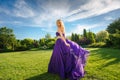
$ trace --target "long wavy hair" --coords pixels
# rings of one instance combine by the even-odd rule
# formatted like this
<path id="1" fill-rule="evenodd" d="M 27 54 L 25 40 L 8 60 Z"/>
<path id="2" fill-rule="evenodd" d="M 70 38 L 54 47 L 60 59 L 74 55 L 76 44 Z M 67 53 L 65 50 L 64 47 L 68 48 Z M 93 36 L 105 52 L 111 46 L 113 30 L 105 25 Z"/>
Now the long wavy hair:
<path id="1" fill-rule="evenodd" d="M 60 19 L 59 18 L 56 22 L 57 26 L 58 26 L 58 30 L 59 30 L 63 33 L 65 33 L 65 29 L 63 21 Z"/>

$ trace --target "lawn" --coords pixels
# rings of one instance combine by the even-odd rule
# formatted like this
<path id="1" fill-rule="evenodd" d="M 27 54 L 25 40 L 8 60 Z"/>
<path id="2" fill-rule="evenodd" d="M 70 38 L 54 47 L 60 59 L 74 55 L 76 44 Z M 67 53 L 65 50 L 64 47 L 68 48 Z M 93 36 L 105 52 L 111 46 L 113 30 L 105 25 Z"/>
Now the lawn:
<path id="1" fill-rule="evenodd" d="M 58 80 L 60 79 L 59 76 L 47 73 L 48 64 L 52 53 L 52 50 L 32 50 L 30 51 L 12 52 L 0 53 L 0 80 Z M 90 49 L 90 54 L 85 69 L 87 72 L 87 73 L 84 78 L 81 79 L 84 80 L 119 80 L 120 78 L 120 50 L 116 49 L 100 48 L 88 48 L 89 51 Z"/>

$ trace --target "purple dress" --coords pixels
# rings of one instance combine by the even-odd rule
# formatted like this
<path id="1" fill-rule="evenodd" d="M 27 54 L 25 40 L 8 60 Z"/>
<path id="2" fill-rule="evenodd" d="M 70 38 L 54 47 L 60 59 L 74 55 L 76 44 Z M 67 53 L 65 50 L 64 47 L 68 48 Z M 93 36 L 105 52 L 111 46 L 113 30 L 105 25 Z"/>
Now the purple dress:
<path id="1" fill-rule="evenodd" d="M 70 48 L 69 46 L 66 46 L 66 45 L 62 39 L 60 38 L 59 37 L 56 41 L 53 51 L 48 67 L 48 72 L 51 73 L 58 74 L 62 80 L 66 80 L 64 79 L 69 78 L 71 80 L 80 80 L 78 79 L 84 77 L 85 72 L 84 69 L 84 68 L 88 54 L 89 54 L 89 51 L 86 50 L 81 47 L 76 43 L 70 40 L 66 39 L 66 42 L 70 44 Z M 61 35 L 57 32 L 56 31 L 56 36 L 60 36 Z M 65 37 L 64 33 L 63 36 Z"/>

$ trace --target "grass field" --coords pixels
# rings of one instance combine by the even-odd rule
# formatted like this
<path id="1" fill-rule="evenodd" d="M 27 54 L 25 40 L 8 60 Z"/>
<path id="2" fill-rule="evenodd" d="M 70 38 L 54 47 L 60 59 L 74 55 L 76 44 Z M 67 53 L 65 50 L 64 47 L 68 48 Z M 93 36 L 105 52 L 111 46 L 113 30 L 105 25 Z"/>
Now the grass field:
<path id="1" fill-rule="evenodd" d="M 47 69 L 48 65 L 52 52 L 52 50 L 33 50 L 29 51 L 13 52 L 0 53 L 0 80 L 34 80 L 59 80 L 60 78 L 56 75 L 51 74 L 47 73 Z M 85 68 L 87 72 L 87 73 L 84 78 L 81 79 L 84 80 L 120 80 L 120 50 L 115 49 L 99 48 L 88 48 L 89 51 L 90 49 L 90 54 L 88 58 L 87 64 Z"/>

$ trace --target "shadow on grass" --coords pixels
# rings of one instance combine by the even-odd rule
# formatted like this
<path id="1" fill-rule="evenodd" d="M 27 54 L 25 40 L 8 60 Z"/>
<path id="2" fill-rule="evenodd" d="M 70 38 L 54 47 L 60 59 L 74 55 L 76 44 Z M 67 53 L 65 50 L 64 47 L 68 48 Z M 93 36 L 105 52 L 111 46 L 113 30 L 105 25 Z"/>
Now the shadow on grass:
<path id="1" fill-rule="evenodd" d="M 105 59 L 106 61 L 109 60 L 111 61 L 107 61 L 109 62 L 104 64 L 104 62 L 102 66 L 102 67 L 106 67 L 110 65 L 116 64 L 120 62 L 120 50 L 116 49 L 104 48 L 99 48 L 95 50 L 91 50 L 91 53 L 94 53 L 90 55 L 92 56 L 96 55 L 100 55 L 98 56 L 102 59 L 99 60 Z"/>
<path id="2" fill-rule="evenodd" d="M 59 76 L 55 74 L 51 74 L 46 72 L 45 73 L 38 75 L 25 79 L 26 80 L 60 80 Z"/>
<path id="3" fill-rule="evenodd" d="M 55 74 L 51 74 L 46 72 L 47 73 L 45 73 L 35 76 L 25 79 L 26 80 L 63 80 L 61 79 L 60 78 L 59 76 Z M 85 74 L 85 77 L 84 77 L 79 80 L 101 80 L 99 79 L 95 76 L 93 75 Z M 70 79 L 66 79 L 64 80 L 68 80 Z"/>

